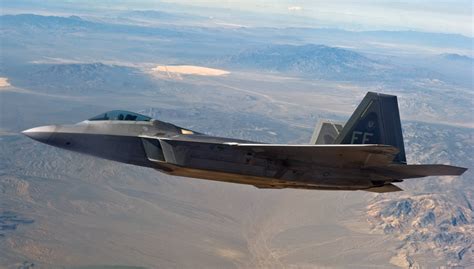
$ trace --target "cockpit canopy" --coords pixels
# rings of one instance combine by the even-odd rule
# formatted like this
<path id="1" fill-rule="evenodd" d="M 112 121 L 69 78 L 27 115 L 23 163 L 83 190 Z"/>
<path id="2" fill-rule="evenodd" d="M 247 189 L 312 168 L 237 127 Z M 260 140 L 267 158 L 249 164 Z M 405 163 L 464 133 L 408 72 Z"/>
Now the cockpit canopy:
<path id="1" fill-rule="evenodd" d="M 147 116 L 132 112 L 120 110 L 112 110 L 114 111 L 109 111 L 104 113 L 88 119 L 90 121 L 151 121 L 152 119 L 153 118 Z"/>

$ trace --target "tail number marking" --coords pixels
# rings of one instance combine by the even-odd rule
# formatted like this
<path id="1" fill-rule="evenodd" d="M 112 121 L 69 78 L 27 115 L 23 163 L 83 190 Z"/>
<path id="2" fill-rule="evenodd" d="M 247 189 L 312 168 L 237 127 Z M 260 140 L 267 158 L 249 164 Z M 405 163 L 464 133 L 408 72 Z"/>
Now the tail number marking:
<path id="1" fill-rule="evenodd" d="M 351 144 L 366 144 L 366 142 L 369 142 L 370 138 L 371 137 L 375 134 L 373 133 L 367 132 L 353 131 L 351 139 Z"/>

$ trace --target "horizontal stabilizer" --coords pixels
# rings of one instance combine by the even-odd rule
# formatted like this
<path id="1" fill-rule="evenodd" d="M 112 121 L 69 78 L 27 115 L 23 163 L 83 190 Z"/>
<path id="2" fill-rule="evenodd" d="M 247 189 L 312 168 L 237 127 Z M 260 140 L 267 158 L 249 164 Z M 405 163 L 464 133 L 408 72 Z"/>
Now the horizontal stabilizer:
<path id="1" fill-rule="evenodd" d="M 403 189 L 402 189 L 397 186 L 393 184 L 387 184 L 379 187 L 375 187 L 367 189 L 364 190 L 370 192 L 381 193 L 394 192 L 403 191 Z"/>
<path id="2" fill-rule="evenodd" d="M 400 179 L 407 178 L 413 178 L 431 176 L 458 176 L 463 174 L 467 169 L 466 168 L 447 165 L 429 164 L 424 165 L 393 165 L 377 169 L 386 174 L 392 175 L 390 176 L 395 179 L 400 178 Z"/>

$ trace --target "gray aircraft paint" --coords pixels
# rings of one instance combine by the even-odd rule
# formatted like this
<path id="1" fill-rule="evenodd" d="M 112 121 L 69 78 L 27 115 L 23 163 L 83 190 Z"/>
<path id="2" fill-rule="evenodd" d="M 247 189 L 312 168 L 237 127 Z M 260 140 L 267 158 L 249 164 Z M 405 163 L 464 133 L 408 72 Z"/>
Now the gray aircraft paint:
<path id="1" fill-rule="evenodd" d="M 259 188 L 287 188 L 333 190 L 364 190 L 376 192 L 389 192 L 402 190 L 391 183 L 400 182 L 404 179 L 434 175 L 460 175 L 467 169 L 459 167 L 444 165 L 406 165 L 402 132 L 396 96 L 369 92 L 344 127 L 335 124 L 332 131 L 323 130 L 323 122 L 314 142 L 307 145 L 265 144 L 236 139 L 210 136 L 131 112 L 121 111 L 112 111 L 73 125 L 58 125 L 44 126 L 25 130 L 23 133 L 33 139 L 57 147 L 114 161 L 153 168 L 171 175 L 253 185 Z M 323 144 L 313 145 L 320 135 L 330 134 L 335 144 Z"/>

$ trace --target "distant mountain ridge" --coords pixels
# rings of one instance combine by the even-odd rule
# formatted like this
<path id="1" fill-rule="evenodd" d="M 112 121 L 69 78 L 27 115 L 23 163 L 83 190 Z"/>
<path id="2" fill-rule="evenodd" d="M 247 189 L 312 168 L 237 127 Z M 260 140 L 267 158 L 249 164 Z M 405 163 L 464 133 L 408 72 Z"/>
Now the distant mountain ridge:
<path id="1" fill-rule="evenodd" d="M 26 26 L 41 28 L 51 28 L 53 29 L 65 27 L 90 27 L 96 24 L 94 23 L 83 19 L 77 16 L 61 17 L 63 16 L 45 16 L 33 14 L 19 14 L 17 15 L 4 15 L 0 16 L 0 19 L 2 23 L 2 27 L 6 27 L 11 26 L 15 27 Z"/>
<path id="2" fill-rule="evenodd" d="M 474 58 L 464 55 L 457 54 L 453 53 L 448 53 L 446 54 L 441 54 L 440 56 L 444 59 L 452 61 L 457 61 L 467 63 L 472 63 L 474 62 Z"/>
<path id="3" fill-rule="evenodd" d="M 250 68 L 268 71 L 287 72 L 297 74 L 311 75 L 313 77 L 323 79 L 341 79 L 346 80 L 359 79 L 366 79 L 376 76 L 391 69 L 391 67 L 387 65 L 371 59 L 359 53 L 341 48 L 322 45 L 309 44 L 300 46 L 288 45 L 273 45 L 262 48 L 246 50 L 236 55 L 229 57 L 225 62 L 229 65 L 239 68 Z"/>
<path id="4" fill-rule="evenodd" d="M 184 33 L 183 29 L 160 27 L 152 27 L 130 24 L 120 24 L 108 22 L 85 19 L 78 16 L 71 16 L 67 17 L 57 16 L 45 16 L 33 14 L 20 14 L 16 15 L 4 15 L 0 16 L 0 29 L 7 31 L 16 30 L 28 31 L 33 33 L 52 32 L 56 34 L 71 33 L 76 33 L 77 31 L 122 34 L 124 35 L 132 33 L 139 35 L 152 36 L 167 36 L 171 37 L 182 36 L 186 34 L 190 36 L 194 36 L 193 33 L 188 32 Z"/>
<path id="5" fill-rule="evenodd" d="M 466 78 L 471 77 L 465 72 L 471 72 L 472 57 L 455 54 L 443 54 L 435 58 L 439 61 L 445 61 L 440 67 L 444 67 L 446 63 L 450 64 L 450 70 L 457 70 L 454 75 L 442 68 L 436 68 L 437 65 L 413 66 L 396 64 L 387 59 L 374 59 L 356 51 L 343 48 L 316 44 L 307 44 L 305 45 L 270 45 L 244 50 L 221 60 L 216 64 L 227 68 L 246 69 L 269 72 L 274 72 L 325 80 L 388 83 L 398 84 L 405 81 L 415 80 L 434 80 L 449 81 L 453 83 L 466 84 Z M 465 63 L 470 64 L 467 68 Z"/>
<path id="6" fill-rule="evenodd" d="M 131 11 L 128 11 L 123 13 L 119 15 L 120 17 L 140 19 L 163 20 L 169 20 L 170 23 L 174 20 L 179 20 L 202 19 L 208 19 L 208 18 L 200 16 L 190 14 L 182 13 L 176 13 L 157 10 L 135 10 Z"/>
<path id="7" fill-rule="evenodd" d="M 14 76 L 14 83 L 21 87 L 32 88 L 47 92 L 60 92 L 72 94 L 76 94 L 104 92 L 128 92 L 132 94 L 138 90 L 156 89 L 156 85 L 151 83 L 149 77 L 137 69 L 130 67 L 114 65 L 109 65 L 101 63 L 75 63 L 73 64 L 39 64 L 22 76 L 26 78 L 19 80 Z"/>
<path id="8" fill-rule="evenodd" d="M 292 34 L 289 36 L 300 35 L 315 36 L 332 39 L 360 40 L 371 40 L 379 42 L 400 44 L 404 43 L 417 44 L 428 44 L 432 46 L 450 47 L 448 46 L 461 47 L 467 49 L 471 49 L 474 38 L 458 34 L 438 33 L 414 31 L 354 31 L 335 28 L 287 27 L 289 28 L 267 27 L 254 27 L 253 30 L 264 32 L 270 32 L 282 30 Z M 73 25 L 79 23 L 89 23 L 99 25 L 105 25 L 104 21 L 92 21 L 76 16 L 71 16 L 67 17 L 61 16 L 48 16 L 33 14 L 6 14 L 0 16 L 2 27 L 12 23 L 38 22 L 47 23 L 47 21 L 62 23 L 68 23 Z M 207 20 L 210 18 L 191 13 L 172 12 L 153 9 L 146 9 L 142 10 L 135 10 L 127 12 L 122 12 L 116 15 L 120 18 L 138 18 L 178 20 L 179 21 L 183 20 L 196 19 Z M 248 30 L 244 28 L 241 29 L 243 34 Z"/>

